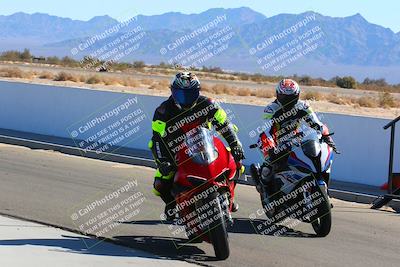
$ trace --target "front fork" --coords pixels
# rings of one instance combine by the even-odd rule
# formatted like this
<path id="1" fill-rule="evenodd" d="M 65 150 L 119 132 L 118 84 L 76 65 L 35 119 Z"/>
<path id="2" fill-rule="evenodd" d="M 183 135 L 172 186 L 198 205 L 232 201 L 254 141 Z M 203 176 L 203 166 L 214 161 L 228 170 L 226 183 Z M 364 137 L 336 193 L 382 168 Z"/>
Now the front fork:
<path id="1" fill-rule="evenodd" d="M 260 193 L 261 199 L 263 201 L 269 198 L 269 195 L 266 188 L 267 186 L 264 181 L 263 181 L 261 172 L 261 168 L 259 164 L 251 164 L 250 168 L 250 172 L 251 176 L 255 182 L 257 191 Z"/>
<path id="2" fill-rule="evenodd" d="M 222 209 L 224 216 L 227 220 L 228 221 L 230 226 L 233 226 L 233 220 L 232 215 L 230 211 L 230 207 L 231 203 L 229 194 L 228 192 L 224 192 L 218 196 Z"/>
<path id="3" fill-rule="evenodd" d="M 256 164 L 251 164 L 250 168 L 250 172 L 251 176 L 254 181 L 256 185 L 257 191 L 261 194 L 263 190 L 262 188 L 261 175 L 261 169 L 259 164 L 258 163 Z"/>
<path id="4" fill-rule="evenodd" d="M 315 182 L 316 180 L 317 185 L 322 193 L 324 198 L 329 201 L 328 186 L 323 178 L 318 180 L 316 178 Z M 312 204 L 313 202 L 313 200 L 311 196 L 312 192 L 312 188 L 310 186 L 309 190 L 303 192 L 303 196 L 305 200 L 305 206 L 310 210 L 314 208 Z"/>

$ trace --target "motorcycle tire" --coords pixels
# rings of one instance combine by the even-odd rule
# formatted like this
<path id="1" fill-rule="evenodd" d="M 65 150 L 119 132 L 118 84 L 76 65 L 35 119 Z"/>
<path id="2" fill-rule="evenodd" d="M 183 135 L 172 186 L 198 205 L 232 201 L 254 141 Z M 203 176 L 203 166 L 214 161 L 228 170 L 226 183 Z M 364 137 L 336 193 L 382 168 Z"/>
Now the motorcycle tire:
<path id="1" fill-rule="evenodd" d="M 331 205 L 329 199 L 329 198 L 324 197 L 324 201 L 320 204 L 318 214 L 316 219 L 315 219 L 311 222 L 312 226 L 318 237 L 323 237 L 327 236 L 330 232 L 332 223 L 331 209 Z"/>
<path id="2" fill-rule="evenodd" d="M 214 219 L 209 226 L 209 232 L 210 240 L 214 248 L 214 251 L 217 259 L 224 260 L 228 258 L 230 254 L 230 251 L 228 239 L 227 225 L 220 201 L 211 201 L 217 199 L 218 199 L 218 194 L 214 194 L 209 198 L 210 202 L 208 203 L 213 203 L 210 208 L 216 211 L 214 214 L 219 214 L 218 218 Z"/>

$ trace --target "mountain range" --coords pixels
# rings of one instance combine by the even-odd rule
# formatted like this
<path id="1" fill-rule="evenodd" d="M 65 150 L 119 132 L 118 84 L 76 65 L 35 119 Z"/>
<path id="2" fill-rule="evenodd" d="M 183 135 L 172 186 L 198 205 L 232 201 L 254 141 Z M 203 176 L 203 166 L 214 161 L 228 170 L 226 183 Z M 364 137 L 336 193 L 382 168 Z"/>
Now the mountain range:
<path id="1" fill-rule="evenodd" d="M 0 51 L 29 47 L 34 54 L 48 56 L 52 55 L 81 57 L 92 53 L 99 55 L 101 49 L 108 46 L 108 50 L 112 51 L 111 45 L 114 41 L 126 38 L 139 38 L 131 46 L 137 45 L 118 59 L 122 61 L 142 60 L 148 63 L 171 62 L 211 66 L 219 66 L 227 70 L 279 75 L 291 74 L 308 75 L 315 77 L 330 78 L 337 75 L 342 76 L 351 75 L 360 80 L 366 77 L 375 78 L 383 78 L 392 83 L 400 83 L 400 60 L 400 32 L 396 33 L 389 29 L 369 22 L 359 14 L 343 18 L 325 16 L 311 11 L 299 14 L 280 14 L 269 18 L 247 7 L 231 9 L 216 8 L 197 14 L 185 14 L 174 12 L 151 16 L 139 15 L 128 22 L 120 22 L 108 16 L 97 16 L 87 21 L 75 20 L 39 13 L 32 14 L 18 13 L 7 16 L 0 16 Z M 92 39 L 87 48 L 76 50 Z M 214 47 L 204 53 L 204 48 L 210 45 Z M 93 36 L 102 36 L 93 42 Z M 75 47 L 75 53 L 70 53 Z M 272 65 L 274 59 L 278 62 Z"/>

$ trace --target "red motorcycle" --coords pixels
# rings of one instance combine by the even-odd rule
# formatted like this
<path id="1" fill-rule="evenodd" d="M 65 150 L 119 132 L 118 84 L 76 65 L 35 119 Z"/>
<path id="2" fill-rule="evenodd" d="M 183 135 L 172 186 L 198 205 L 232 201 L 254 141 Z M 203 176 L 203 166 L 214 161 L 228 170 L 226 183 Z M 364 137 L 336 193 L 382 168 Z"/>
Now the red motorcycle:
<path id="1" fill-rule="evenodd" d="M 179 216 L 180 224 L 185 227 L 187 237 L 191 242 L 196 241 L 205 241 L 211 243 L 214 248 L 215 254 L 218 259 L 225 259 L 229 257 L 229 249 L 227 225 L 233 223 L 231 215 L 234 196 L 235 179 L 238 179 L 241 173 L 241 164 L 235 163 L 234 158 L 221 140 L 213 135 L 208 129 L 199 127 L 187 132 L 183 147 L 177 154 L 178 169 L 175 175 L 173 191 L 176 202 L 176 210 Z"/>

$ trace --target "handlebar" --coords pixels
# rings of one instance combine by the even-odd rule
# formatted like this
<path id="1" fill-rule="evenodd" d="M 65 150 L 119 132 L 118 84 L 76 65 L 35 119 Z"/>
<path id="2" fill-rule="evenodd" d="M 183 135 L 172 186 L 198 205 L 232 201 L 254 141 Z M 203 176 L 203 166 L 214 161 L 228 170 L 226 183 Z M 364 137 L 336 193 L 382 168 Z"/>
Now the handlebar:
<path id="1" fill-rule="evenodd" d="M 335 134 L 336 133 L 332 132 L 331 133 L 323 135 L 324 136 L 331 136 Z"/>
<path id="2" fill-rule="evenodd" d="M 257 148 L 258 146 L 258 144 L 252 144 L 248 147 L 251 149 Z"/>
<path id="3" fill-rule="evenodd" d="M 257 144 L 253 144 L 249 145 L 249 148 L 252 149 L 258 148 L 258 144 L 256 143 Z M 335 134 L 336 133 L 332 132 L 326 135 L 322 135 L 326 137 L 328 136 L 331 136 Z M 295 136 L 297 136 L 301 133 L 299 133 Z"/>

